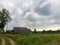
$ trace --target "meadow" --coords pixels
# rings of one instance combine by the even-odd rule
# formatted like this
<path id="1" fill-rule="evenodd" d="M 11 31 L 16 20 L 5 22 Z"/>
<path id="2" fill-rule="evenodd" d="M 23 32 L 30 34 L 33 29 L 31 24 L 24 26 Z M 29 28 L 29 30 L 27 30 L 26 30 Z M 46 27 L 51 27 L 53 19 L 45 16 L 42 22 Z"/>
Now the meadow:
<path id="1" fill-rule="evenodd" d="M 2 35 L 0 33 L 0 45 L 2 41 L 1 38 L 2 40 Z"/>
<path id="2" fill-rule="evenodd" d="M 17 45 L 60 45 L 60 34 L 40 34 L 33 33 L 29 34 L 4 34 L 4 36 L 8 37 L 14 40 L 16 44 Z"/>

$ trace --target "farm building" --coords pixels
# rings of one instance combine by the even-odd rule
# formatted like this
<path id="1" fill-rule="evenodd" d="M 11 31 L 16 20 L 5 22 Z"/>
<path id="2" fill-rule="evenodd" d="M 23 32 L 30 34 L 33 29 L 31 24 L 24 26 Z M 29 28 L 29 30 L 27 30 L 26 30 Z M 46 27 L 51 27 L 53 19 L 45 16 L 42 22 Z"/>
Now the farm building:
<path id="1" fill-rule="evenodd" d="M 14 27 L 13 29 L 13 33 L 17 34 L 20 33 L 27 33 L 31 32 L 31 30 L 26 28 L 27 27 Z"/>

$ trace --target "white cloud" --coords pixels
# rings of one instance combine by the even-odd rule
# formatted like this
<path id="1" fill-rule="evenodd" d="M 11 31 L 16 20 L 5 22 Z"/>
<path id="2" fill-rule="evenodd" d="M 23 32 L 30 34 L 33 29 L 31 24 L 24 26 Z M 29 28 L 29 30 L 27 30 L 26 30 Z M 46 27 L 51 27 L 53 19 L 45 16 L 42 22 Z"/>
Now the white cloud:
<path id="1" fill-rule="evenodd" d="M 51 28 L 53 29 L 52 27 L 58 27 L 60 25 L 60 21 L 59 21 L 60 20 L 60 5 L 59 4 L 60 4 L 60 0 L 19 0 L 18 2 L 17 0 L 0 0 L 0 10 L 1 8 L 6 8 L 6 9 L 9 9 L 10 12 L 12 16 L 11 16 L 13 20 L 9 23 L 9 28 L 15 27 L 14 26 L 26 26 L 26 27 L 30 27 L 30 28 L 40 28 L 40 29 Z M 47 11 L 52 12 L 49 15 L 47 15 L 43 12 L 45 15 L 42 15 L 40 10 L 42 9 L 43 11 L 46 11 L 47 10 Z M 37 12 L 35 11 L 37 9 L 37 6 L 39 9 L 38 9 L 40 12 L 37 11 Z M 47 9 L 48 6 L 50 5 L 50 8 Z M 46 10 L 43 10 L 43 9 L 45 9 L 46 6 Z M 53 25 L 57 25 L 57 26 L 53 26 Z M 40 9 L 40 8 L 42 8 Z M 51 9 L 49 10 L 49 9 Z M 49 5 L 48 4 L 49 4 Z M 46 12 L 47 13 L 47 12 Z M 51 26 L 52 26 L 52 27 Z"/>
<path id="2" fill-rule="evenodd" d="M 19 8 L 17 8 L 17 12 L 19 15 L 23 14 L 23 10 Z"/>

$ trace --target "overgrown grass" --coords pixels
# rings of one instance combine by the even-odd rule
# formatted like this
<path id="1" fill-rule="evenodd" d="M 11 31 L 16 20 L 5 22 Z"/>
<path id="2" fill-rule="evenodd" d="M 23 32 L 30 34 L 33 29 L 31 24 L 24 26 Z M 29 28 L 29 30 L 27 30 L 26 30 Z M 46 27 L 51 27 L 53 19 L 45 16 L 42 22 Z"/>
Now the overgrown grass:
<path id="1" fill-rule="evenodd" d="M 6 37 L 4 37 L 5 41 L 6 41 L 6 45 L 11 45 L 10 40 Z"/>
<path id="2" fill-rule="evenodd" d="M 0 45 L 1 45 L 2 39 L 2 35 L 0 33 Z"/>
<path id="3" fill-rule="evenodd" d="M 60 45 L 60 34 L 35 34 L 31 33 L 33 34 L 6 34 L 4 35 L 12 39 L 16 42 L 16 45 Z"/>
<path id="4" fill-rule="evenodd" d="M 2 41 L 0 37 L 0 43 L 1 45 L 1 41 Z"/>

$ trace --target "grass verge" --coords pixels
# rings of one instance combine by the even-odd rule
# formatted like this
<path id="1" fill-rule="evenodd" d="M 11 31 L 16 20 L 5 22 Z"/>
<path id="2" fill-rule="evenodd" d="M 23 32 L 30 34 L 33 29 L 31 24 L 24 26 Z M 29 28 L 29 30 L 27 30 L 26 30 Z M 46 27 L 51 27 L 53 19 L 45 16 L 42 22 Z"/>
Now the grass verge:
<path id="1" fill-rule="evenodd" d="M 12 39 L 16 42 L 16 45 L 60 45 L 60 34 L 35 34 L 31 33 L 33 34 L 6 34 L 4 35 Z"/>
<path id="2" fill-rule="evenodd" d="M 10 40 L 8 38 L 4 37 L 5 41 L 6 41 L 6 45 L 11 45 Z"/>
<path id="3" fill-rule="evenodd" d="M 0 34 L 0 45 L 1 45 L 2 41 L 2 34 Z"/>

